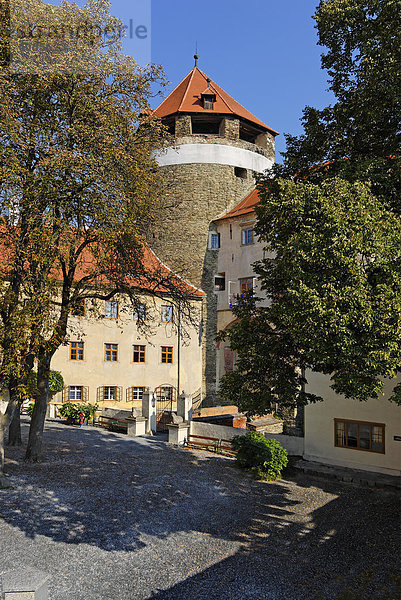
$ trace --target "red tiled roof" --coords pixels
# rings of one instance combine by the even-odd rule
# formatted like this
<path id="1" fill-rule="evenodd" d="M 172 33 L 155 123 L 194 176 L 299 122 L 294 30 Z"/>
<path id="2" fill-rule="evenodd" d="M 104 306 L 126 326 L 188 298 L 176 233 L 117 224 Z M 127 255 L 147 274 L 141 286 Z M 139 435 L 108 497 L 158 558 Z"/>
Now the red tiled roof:
<path id="1" fill-rule="evenodd" d="M 142 264 L 145 275 L 137 278 L 128 279 L 126 282 L 129 286 L 153 293 L 171 293 L 173 289 L 185 294 L 202 297 L 205 295 L 203 291 L 193 286 L 177 275 L 163 263 L 149 247 L 143 244 L 142 251 L 143 249 Z M 75 273 L 75 280 L 78 281 L 82 278 L 90 275 L 95 259 L 89 248 L 86 248 L 81 255 Z M 109 282 L 105 276 L 98 278 L 98 282 L 103 282 L 106 287 Z M 61 272 L 56 272 L 55 277 L 61 279 Z"/>
<path id="2" fill-rule="evenodd" d="M 139 261 L 144 274 L 137 277 L 126 279 L 126 284 L 132 287 L 141 289 L 150 293 L 171 293 L 174 289 L 181 293 L 199 297 L 205 296 L 203 291 L 193 286 L 177 275 L 166 266 L 161 261 L 150 248 L 143 244 L 142 249 L 143 253 L 141 262 Z M 10 264 L 13 260 L 13 256 L 12 246 L 14 241 L 12 229 L 0 224 L 0 230 L 2 234 L 2 239 L 0 245 L 0 269 L 1 275 L 6 277 L 10 270 Z M 96 258 L 87 245 L 80 254 L 76 267 L 74 280 L 77 282 L 91 275 L 95 266 Z M 56 281 L 63 281 L 61 267 L 58 263 L 52 270 L 51 275 Z M 108 280 L 106 275 L 100 275 L 96 277 L 96 283 L 107 286 L 113 283 Z"/>
<path id="3" fill-rule="evenodd" d="M 230 211 L 226 214 L 214 220 L 215 221 L 220 221 L 235 217 L 241 216 L 247 214 L 254 212 L 255 207 L 260 203 L 259 190 L 255 189 L 247 196 L 237 205 Z"/>
<path id="4" fill-rule="evenodd" d="M 279 133 L 269 127 L 247 110 L 214 82 L 208 83 L 208 77 L 197 67 L 195 67 L 181 82 L 159 106 L 155 111 L 155 115 L 160 118 L 166 117 L 178 113 L 200 113 L 229 114 L 234 115 L 251 122 L 275 135 Z M 206 93 L 216 95 L 216 100 L 213 109 L 204 109 L 201 96 Z"/>

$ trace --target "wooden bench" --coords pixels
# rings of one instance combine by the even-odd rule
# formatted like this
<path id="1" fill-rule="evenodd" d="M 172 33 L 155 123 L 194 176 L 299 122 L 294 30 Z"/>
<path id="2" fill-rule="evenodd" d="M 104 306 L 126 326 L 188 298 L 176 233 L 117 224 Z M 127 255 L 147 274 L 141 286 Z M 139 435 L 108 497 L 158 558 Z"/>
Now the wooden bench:
<path id="1" fill-rule="evenodd" d="M 220 440 L 218 438 L 201 436 L 197 435 L 193 435 L 189 434 L 185 446 L 190 447 L 196 449 L 205 449 L 210 451 L 217 452 L 218 450 Z"/>
<path id="2" fill-rule="evenodd" d="M 231 440 L 197 435 L 192 435 L 190 434 L 184 446 L 196 449 L 203 449 L 217 453 L 232 456 L 236 456 L 236 451 L 232 447 Z"/>
<path id="3" fill-rule="evenodd" d="M 120 419 L 113 417 L 108 417 L 102 415 L 97 418 L 96 424 L 107 429 L 111 431 L 123 431 L 126 433 L 128 429 L 128 421 L 124 419 Z"/>
<path id="4" fill-rule="evenodd" d="M 231 440 L 225 439 L 220 439 L 219 452 L 226 455 L 233 456 L 235 457 L 237 455 L 237 451 L 233 449 L 232 445 Z"/>

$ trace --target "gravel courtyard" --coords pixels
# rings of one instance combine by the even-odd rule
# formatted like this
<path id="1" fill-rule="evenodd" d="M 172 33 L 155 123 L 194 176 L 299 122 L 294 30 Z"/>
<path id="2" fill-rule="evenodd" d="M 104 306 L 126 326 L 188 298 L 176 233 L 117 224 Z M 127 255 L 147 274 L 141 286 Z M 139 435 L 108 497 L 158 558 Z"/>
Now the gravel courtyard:
<path id="1" fill-rule="evenodd" d="M 173 448 L 157 438 L 131 439 L 124 435 L 88 427 L 79 429 L 48 421 L 45 436 L 47 462 L 37 465 L 24 465 L 22 448 L 7 449 L 7 471 L 12 488 L 0 491 L 0 571 L 21 567 L 37 568 L 50 574 L 50 600 L 143 600 L 152 598 L 162 600 L 241 600 L 245 599 L 272 600 L 348 600 L 375 599 L 398 600 L 401 596 L 400 557 L 400 493 L 354 486 L 298 474 L 273 483 L 256 482 L 237 468 L 232 460 L 207 453 Z"/>

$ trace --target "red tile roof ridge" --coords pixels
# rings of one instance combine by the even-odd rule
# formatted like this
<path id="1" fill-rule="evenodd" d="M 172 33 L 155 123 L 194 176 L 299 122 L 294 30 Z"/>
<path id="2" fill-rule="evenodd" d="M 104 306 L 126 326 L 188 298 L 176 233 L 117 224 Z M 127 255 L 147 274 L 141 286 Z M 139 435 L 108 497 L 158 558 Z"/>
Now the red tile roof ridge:
<path id="1" fill-rule="evenodd" d="M 157 114 L 157 113 L 169 99 L 180 87 L 185 81 L 187 79 L 192 75 L 193 71 L 192 71 L 186 75 L 175 87 L 162 101 L 159 105 L 153 112 Z M 182 101 L 181 100 L 180 107 L 182 103 Z"/>
<path id="2" fill-rule="evenodd" d="M 187 87 L 183 96 L 180 104 L 178 108 L 179 111 L 181 107 L 183 105 L 187 95 L 190 88 L 191 83 L 193 79 L 195 72 L 195 70 L 198 68 L 196 67 L 195 67 L 190 74 L 190 76 Z"/>
<path id="3" fill-rule="evenodd" d="M 259 190 L 255 188 L 233 208 L 227 213 L 218 218 L 214 219 L 214 222 L 236 217 L 240 216 L 254 212 L 255 206 L 260 203 Z"/>
<path id="4" fill-rule="evenodd" d="M 183 282 L 189 288 L 193 290 L 194 290 L 194 295 L 205 296 L 205 292 L 201 289 L 193 285 L 182 277 L 173 272 L 156 254 L 149 246 L 144 245 L 144 248 L 151 253 L 159 264 L 176 278 Z"/>

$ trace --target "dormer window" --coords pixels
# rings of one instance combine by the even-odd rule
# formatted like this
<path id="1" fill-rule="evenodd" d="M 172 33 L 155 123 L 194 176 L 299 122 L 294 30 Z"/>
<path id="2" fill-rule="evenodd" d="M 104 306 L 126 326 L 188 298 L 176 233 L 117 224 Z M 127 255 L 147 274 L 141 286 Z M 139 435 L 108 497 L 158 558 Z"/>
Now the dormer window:
<path id="1" fill-rule="evenodd" d="M 203 95 L 202 93 L 203 107 L 204 109 L 213 110 L 214 108 L 214 104 L 216 100 L 216 96 L 214 94 L 208 93 L 209 94 L 204 93 Z"/>

